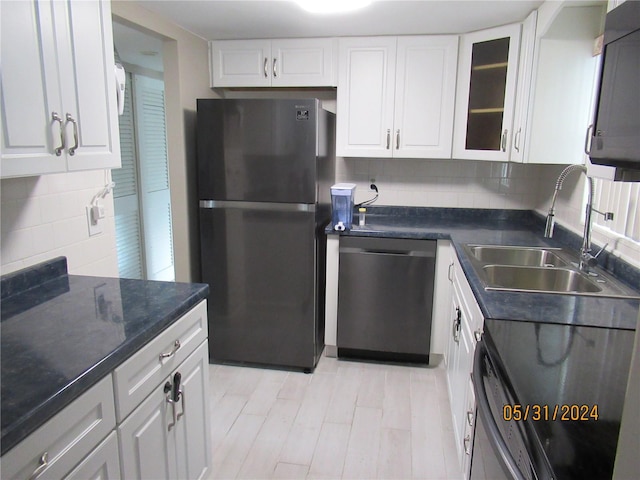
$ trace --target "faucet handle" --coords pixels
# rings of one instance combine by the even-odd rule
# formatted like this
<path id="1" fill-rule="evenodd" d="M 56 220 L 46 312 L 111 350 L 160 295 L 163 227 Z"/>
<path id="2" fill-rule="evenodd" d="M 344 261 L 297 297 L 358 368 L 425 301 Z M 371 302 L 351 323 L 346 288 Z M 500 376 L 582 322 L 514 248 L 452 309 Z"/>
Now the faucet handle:
<path id="1" fill-rule="evenodd" d="M 598 257 L 606 248 L 609 244 L 610 243 L 606 243 L 594 256 L 593 254 L 594 259 Z"/>

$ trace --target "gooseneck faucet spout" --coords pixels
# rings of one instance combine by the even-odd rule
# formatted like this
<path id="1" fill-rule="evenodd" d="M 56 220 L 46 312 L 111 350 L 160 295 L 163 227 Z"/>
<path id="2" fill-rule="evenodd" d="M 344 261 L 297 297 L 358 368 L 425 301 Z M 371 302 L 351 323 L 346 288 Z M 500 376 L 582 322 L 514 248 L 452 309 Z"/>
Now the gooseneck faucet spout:
<path id="1" fill-rule="evenodd" d="M 562 171 L 557 179 L 551 205 L 548 212 L 544 236 L 552 239 L 555 222 L 555 204 L 557 199 L 558 193 L 561 189 L 564 181 L 569 174 L 575 171 L 583 172 L 587 175 L 588 193 L 585 215 L 585 219 L 582 243 L 580 251 L 580 259 L 579 268 L 588 272 L 588 268 L 595 265 L 597 256 L 606 248 L 606 244 L 596 255 L 591 255 L 591 222 L 592 212 L 602 213 L 607 221 L 613 219 L 613 213 L 609 212 L 603 213 L 593 208 L 594 186 L 593 178 L 588 176 L 586 167 L 583 165 L 569 165 Z"/>

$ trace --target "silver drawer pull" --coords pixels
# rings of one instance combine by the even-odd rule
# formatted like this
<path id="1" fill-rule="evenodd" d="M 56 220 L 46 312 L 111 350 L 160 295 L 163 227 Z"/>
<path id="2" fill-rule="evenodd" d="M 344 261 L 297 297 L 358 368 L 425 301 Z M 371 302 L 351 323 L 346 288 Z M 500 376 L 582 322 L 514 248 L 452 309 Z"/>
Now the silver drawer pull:
<path id="1" fill-rule="evenodd" d="M 474 331 L 474 335 L 476 342 L 480 342 L 482 339 L 482 330 L 479 329 L 479 330 Z"/>
<path id="2" fill-rule="evenodd" d="M 474 426 L 473 425 L 474 417 L 474 412 L 472 411 L 467 411 L 467 421 L 470 427 Z"/>
<path id="3" fill-rule="evenodd" d="M 463 442 L 464 446 L 464 452 L 465 454 L 470 456 L 471 454 L 471 447 L 470 449 L 471 440 L 470 435 L 468 435 L 464 438 Z"/>
<path id="4" fill-rule="evenodd" d="M 179 339 L 174 342 L 174 345 L 171 351 L 167 353 L 161 353 L 159 357 L 160 360 L 173 356 L 181 346 L 180 340 Z"/>
<path id="5" fill-rule="evenodd" d="M 60 146 L 55 148 L 54 151 L 56 156 L 61 156 L 62 152 L 65 147 L 65 139 L 63 123 L 62 119 L 57 112 L 52 112 L 52 121 L 58 122 L 60 131 Z"/>
<path id="6" fill-rule="evenodd" d="M 70 147 L 68 151 L 69 151 L 69 155 L 73 156 L 78 148 L 79 144 L 78 130 L 78 126 L 77 122 L 73 117 L 71 114 L 67 113 L 66 116 L 66 120 L 67 122 L 71 122 L 73 124 L 74 146 Z"/>
<path id="7" fill-rule="evenodd" d="M 29 478 L 29 480 L 33 480 L 39 476 L 48 466 L 49 465 L 48 460 L 48 452 L 44 452 L 41 457 L 39 461 L 39 465 L 34 471 Z"/>

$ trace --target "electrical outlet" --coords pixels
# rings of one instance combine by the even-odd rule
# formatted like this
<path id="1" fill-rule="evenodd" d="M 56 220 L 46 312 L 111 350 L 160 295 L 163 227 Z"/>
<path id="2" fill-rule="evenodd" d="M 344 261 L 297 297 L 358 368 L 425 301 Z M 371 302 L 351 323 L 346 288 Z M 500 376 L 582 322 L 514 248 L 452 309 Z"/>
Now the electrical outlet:
<path id="1" fill-rule="evenodd" d="M 86 206 L 86 210 L 88 226 L 89 236 L 94 236 L 102 233 L 103 229 L 102 224 L 99 220 L 95 219 L 92 213 L 92 206 Z"/>

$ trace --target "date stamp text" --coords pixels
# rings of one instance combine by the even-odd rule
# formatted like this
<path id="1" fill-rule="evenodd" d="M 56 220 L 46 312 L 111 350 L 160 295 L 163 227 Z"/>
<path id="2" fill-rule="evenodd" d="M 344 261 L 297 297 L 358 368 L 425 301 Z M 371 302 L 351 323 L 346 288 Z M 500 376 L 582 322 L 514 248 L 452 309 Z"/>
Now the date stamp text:
<path id="1" fill-rule="evenodd" d="M 504 421 L 525 421 L 529 419 L 533 421 L 598 421 L 598 404 L 590 405 L 569 404 L 543 405 L 533 404 L 529 405 L 515 404 L 504 404 L 502 414 Z"/>

